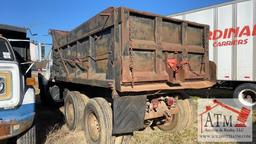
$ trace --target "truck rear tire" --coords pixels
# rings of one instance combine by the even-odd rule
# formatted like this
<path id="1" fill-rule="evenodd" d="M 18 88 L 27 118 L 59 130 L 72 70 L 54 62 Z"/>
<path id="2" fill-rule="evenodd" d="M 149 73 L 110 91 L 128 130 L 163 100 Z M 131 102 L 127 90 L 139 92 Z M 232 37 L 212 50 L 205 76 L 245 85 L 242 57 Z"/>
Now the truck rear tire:
<path id="1" fill-rule="evenodd" d="M 78 121 L 78 120 L 77 116 L 79 112 L 78 111 L 76 108 L 78 104 L 78 101 L 76 95 L 75 97 L 75 93 L 71 92 L 68 91 L 65 97 L 64 102 L 64 111 L 65 121 L 69 130 L 74 131 L 76 128 Z"/>
<path id="2" fill-rule="evenodd" d="M 109 103 L 104 99 L 102 98 L 97 97 L 99 98 L 95 98 L 95 101 L 99 104 L 102 109 L 105 109 L 108 114 L 105 115 L 107 118 L 108 119 L 111 121 L 112 121 L 112 110 Z M 112 136 L 112 142 L 114 144 L 129 144 L 131 137 L 131 135 L 123 135 L 121 136 Z M 110 128 L 111 127 L 112 129 L 112 122 L 107 124 L 109 124 L 108 128 L 109 127 Z M 112 130 L 110 131 L 112 132 Z M 112 135 L 112 133 L 110 134 Z"/>
<path id="3" fill-rule="evenodd" d="M 82 130 L 83 128 L 83 119 L 84 111 L 85 107 L 89 100 L 89 96 L 88 98 L 87 96 L 76 91 L 74 91 L 75 97 L 76 95 L 78 105 L 75 106 L 75 110 L 76 108 L 78 112 L 76 117 L 74 117 L 78 119 L 78 121 L 76 127 L 77 130 Z"/>
<path id="4" fill-rule="evenodd" d="M 158 125 L 158 127 L 160 130 L 167 131 L 175 132 L 183 130 L 191 126 L 193 122 L 192 117 L 193 117 L 191 111 L 192 113 L 192 109 L 190 103 L 188 99 L 184 99 L 186 100 L 178 100 L 177 102 L 177 106 L 179 110 L 179 112 L 173 116 L 172 120 L 168 122 L 163 123 L 165 124 Z"/>
<path id="5" fill-rule="evenodd" d="M 86 140 L 88 144 L 111 144 L 112 142 L 112 114 L 110 105 L 104 99 L 104 101 L 100 98 L 96 98 L 94 99 L 90 99 L 85 107 L 84 114 L 84 121 L 83 119 L 84 125 L 84 129 Z"/>
<path id="6" fill-rule="evenodd" d="M 88 97 L 76 91 L 68 91 L 66 94 L 64 102 L 64 109 L 65 119 L 67 126 L 71 131 L 80 130 L 82 129 L 82 127 L 83 121 L 82 123 L 84 111 L 85 106 L 89 99 Z"/>
<path id="7" fill-rule="evenodd" d="M 252 106 L 256 105 L 256 84 L 249 83 L 245 83 L 240 85 L 234 90 L 233 96 L 236 98 L 238 98 L 239 102 L 246 106 Z"/>
<path id="8" fill-rule="evenodd" d="M 187 123 L 185 127 L 185 129 L 190 128 L 193 126 L 194 122 L 194 118 L 195 118 L 193 114 L 194 110 L 193 109 L 192 103 L 191 103 L 190 99 L 181 100 L 183 101 L 183 107 L 185 111 L 186 115 Z"/>
<path id="9" fill-rule="evenodd" d="M 33 126 L 23 135 L 18 138 L 17 139 L 16 143 L 19 144 L 36 144 L 36 129 L 35 125 Z"/>
<path id="10" fill-rule="evenodd" d="M 198 113 L 197 115 L 198 110 L 197 112 L 198 107 L 197 109 L 197 103 L 195 101 L 197 100 L 189 99 L 191 107 L 192 113 L 191 117 L 192 115 L 192 124 L 196 123 L 197 121 L 197 117 Z"/>

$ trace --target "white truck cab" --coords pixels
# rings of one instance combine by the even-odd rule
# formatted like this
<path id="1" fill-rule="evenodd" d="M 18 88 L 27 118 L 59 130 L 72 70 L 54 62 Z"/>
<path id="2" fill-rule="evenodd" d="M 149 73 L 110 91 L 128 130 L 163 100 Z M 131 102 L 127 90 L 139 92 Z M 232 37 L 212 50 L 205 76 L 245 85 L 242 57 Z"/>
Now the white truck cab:
<path id="1" fill-rule="evenodd" d="M 26 59 L 28 53 L 27 49 L 29 49 L 29 42 L 26 40 L 12 42 L 9 38 L 15 38 L 23 39 L 22 35 L 26 34 L 26 29 L 5 25 L 0 25 L 0 140 L 7 139 L 20 143 L 32 144 L 36 143 L 35 138 L 34 118 L 35 116 L 35 93 L 32 87 L 33 83 L 33 79 L 30 76 L 30 63 L 27 62 Z M 22 55 L 26 53 L 26 56 Z"/>

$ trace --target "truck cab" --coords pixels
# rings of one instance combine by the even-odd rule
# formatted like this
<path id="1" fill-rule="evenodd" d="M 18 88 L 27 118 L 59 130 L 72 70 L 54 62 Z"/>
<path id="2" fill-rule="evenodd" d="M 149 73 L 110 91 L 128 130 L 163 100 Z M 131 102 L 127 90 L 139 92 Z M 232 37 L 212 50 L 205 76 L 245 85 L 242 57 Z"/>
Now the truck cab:
<path id="1" fill-rule="evenodd" d="M 7 25 L 0 25 L 0 140 L 8 140 L 14 141 L 18 143 L 25 143 L 29 144 L 36 143 L 35 138 L 35 129 L 34 125 L 35 109 L 35 93 L 32 87 L 34 81 L 31 77 L 31 73 L 30 71 L 32 63 L 29 60 L 30 53 L 29 50 L 29 40 L 26 36 L 26 29 L 16 27 Z"/>

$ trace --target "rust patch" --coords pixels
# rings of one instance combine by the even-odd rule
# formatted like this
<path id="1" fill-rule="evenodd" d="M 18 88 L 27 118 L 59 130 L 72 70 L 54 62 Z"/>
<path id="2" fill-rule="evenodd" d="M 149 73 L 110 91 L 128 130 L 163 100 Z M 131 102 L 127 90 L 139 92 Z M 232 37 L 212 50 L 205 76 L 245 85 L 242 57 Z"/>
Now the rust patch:
<path id="1" fill-rule="evenodd" d="M 149 112 L 146 112 L 145 115 L 144 119 L 146 120 L 158 118 L 163 117 L 167 115 L 170 116 L 174 114 L 178 113 L 178 109 L 176 108 L 168 109 L 166 106 L 162 105 L 155 111 L 153 110 Z"/>
<path id="2" fill-rule="evenodd" d="M 11 125 L 9 124 L 0 124 L 0 137 L 3 136 L 9 135 L 10 133 Z"/>

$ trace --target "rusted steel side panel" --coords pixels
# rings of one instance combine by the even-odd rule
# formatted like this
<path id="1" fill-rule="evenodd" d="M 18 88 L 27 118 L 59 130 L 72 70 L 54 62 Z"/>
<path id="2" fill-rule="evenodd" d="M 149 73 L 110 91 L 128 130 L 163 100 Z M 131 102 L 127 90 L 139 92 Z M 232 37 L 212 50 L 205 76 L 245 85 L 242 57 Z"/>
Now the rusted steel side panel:
<path id="1" fill-rule="evenodd" d="M 123 71 L 122 80 L 125 84 L 130 82 L 132 87 L 136 82 L 163 81 L 168 81 L 174 83 L 176 83 L 188 80 L 199 79 L 203 80 L 208 78 L 207 71 L 208 73 L 208 63 L 204 61 L 207 57 L 206 52 L 208 48 L 205 37 L 209 34 L 205 30 L 207 26 L 182 21 L 178 21 L 164 17 L 152 15 L 145 13 L 141 13 L 130 9 L 126 16 L 127 18 L 122 22 L 129 25 L 124 27 L 128 33 L 124 33 L 125 37 L 129 37 L 129 46 L 125 45 L 123 52 L 123 62 L 122 69 Z M 178 73 L 173 71 L 166 65 L 168 59 L 176 59 L 178 63 L 184 63 Z"/>
<path id="2" fill-rule="evenodd" d="M 49 31 L 52 36 L 54 42 L 53 45 L 54 43 L 53 47 L 57 47 L 56 48 L 61 46 L 62 43 L 67 43 L 67 38 L 65 37 L 67 37 L 69 33 L 68 31 L 55 30 L 51 30 Z"/>
<path id="3" fill-rule="evenodd" d="M 113 45 L 114 43 L 113 52 L 113 58 L 111 59 L 113 63 L 112 67 L 113 73 L 113 80 L 115 81 L 115 85 L 114 86 L 116 90 L 120 90 L 121 88 L 121 67 L 122 63 L 121 59 L 122 51 L 121 49 L 122 45 L 122 23 L 121 25 L 122 17 L 122 9 L 115 9 L 114 16 L 114 38 Z"/>
<path id="4" fill-rule="evenodd" d="M 64 81 L 113 88 L 119 91 L 143 91 L 143 85 L 147 85 L 147 90 L 169 89 L 200 88 L 200 82 L 202 82 L 201 88 L 208 87 L 215 82 L 211 82 L 209 73 L 208 48 L 208 26 L 190 22 L 178 20 L 144 12 L 141 12 L 126 8 L 108 8 L 80 26 L 69 32 L 52 31 L 54 45 L 53 50 L 54 63 L 53 66 L 53 78 Z M 194 88 L 192 82 L 196 82 Z"/>
<path id="5" fill-rule="evenodd" d="M 70 34 L 65 37 L 66 41 L 59 42 L 61 43 L 60 47 L 62 47 L 70 43 L 73 43 L 86 37 L 90 35 L 92 35 L 105 29 L 112 25 L 113 25 L 113 16 L 114 8 L 112 7 L 109 8 L 101 12 L 89 20 L 79 26 L 70 32 Z M 96 36 L 97 38 L 97 35 L 93 35 Z"/>
<path id="6" fill-rule="evenodd" d="M 113 79 L 112 72 L 112 67 L 110 58 L 114 57 L 113 56 L 114 40 L 113 36 L 114 34 L 114 20 L 113 16 L 114 10 L 113 8 L 108 8 L 96 16 L 85 23 L 81 25 L 77 28 L 68 33 L 64 33 L 59 31 L 53 30 L 51 32 L 53 39 L 54 46 L 53 47 L 53 56 L 54 60 L 53 65 L 53 72 L 52 70 L 53 77 L 63 80 L 72 82 L 79 79 L 84 80 L 88 80 L 88 84 L 92 84 L 91 81 L 94 80 L 100 80 L 104 81 L 107 79 Z"/>

